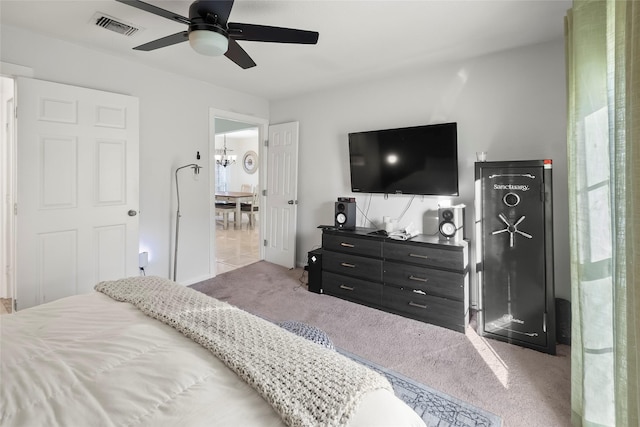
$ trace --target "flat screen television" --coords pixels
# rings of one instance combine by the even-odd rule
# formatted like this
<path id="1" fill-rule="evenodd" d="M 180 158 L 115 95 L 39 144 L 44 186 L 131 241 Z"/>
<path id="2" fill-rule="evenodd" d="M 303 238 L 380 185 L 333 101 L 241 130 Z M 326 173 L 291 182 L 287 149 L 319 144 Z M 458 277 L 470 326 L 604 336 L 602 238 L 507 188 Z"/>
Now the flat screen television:
<path id="1" fill-rule="evenodd" d="M 349 142 L 350 170 L 352 192 L 396 194 L 458 196 L 457 122 L 440 124 L 351 133 L 348 134 Z"/>

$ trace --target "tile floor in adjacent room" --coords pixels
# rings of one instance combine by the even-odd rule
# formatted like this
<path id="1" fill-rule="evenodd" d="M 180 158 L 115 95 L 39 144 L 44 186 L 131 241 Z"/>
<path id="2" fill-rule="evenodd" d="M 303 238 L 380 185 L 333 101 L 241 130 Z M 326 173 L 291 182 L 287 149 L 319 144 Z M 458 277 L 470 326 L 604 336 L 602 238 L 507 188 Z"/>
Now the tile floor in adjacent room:
<path id="1" fill-rule="evenodd" d="M 216 246 L 217 274 L 221 274 L 252 263 L 256 262 L 260 260 L 259 236 L 259 225 L 255 224 L 252 228 L 248 226 L 248 218 L 243 214 L 243 221 L 240 228 L 235 229 L 231 220 L 228 229 L 224 229 L 221 221 L 216 221 Z"/>

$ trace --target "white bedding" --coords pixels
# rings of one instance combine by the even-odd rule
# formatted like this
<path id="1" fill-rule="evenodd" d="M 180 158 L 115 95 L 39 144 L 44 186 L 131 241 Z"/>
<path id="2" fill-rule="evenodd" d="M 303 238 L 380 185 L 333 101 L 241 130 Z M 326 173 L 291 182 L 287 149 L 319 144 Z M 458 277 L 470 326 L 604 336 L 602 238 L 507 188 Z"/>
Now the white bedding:
<path id="1" fill-rule="evenodd" d="M 128 303 L 119 303 L 98 292 L 63 299 L 14 314 L 0 317 L 0 425 L 7 426 L 194 426 L 283 426 L 283 422 L 267 402 L 207 350 L 170 327 L 145 315 Z M 387 390 L 377 390 L 364 396 L 350 421 L 349 426 L 425 426 L 417 414 Z"/>

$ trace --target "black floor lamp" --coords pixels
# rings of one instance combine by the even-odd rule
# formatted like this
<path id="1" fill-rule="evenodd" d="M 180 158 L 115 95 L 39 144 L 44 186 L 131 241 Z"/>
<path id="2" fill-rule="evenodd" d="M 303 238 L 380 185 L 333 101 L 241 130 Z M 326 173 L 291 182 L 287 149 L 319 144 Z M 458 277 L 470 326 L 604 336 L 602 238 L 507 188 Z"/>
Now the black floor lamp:
<path id="1" fill-rule="evenodd" d="M 194 175 L 198 175 L 201 168 L 201 166 L 194 164 L 189 164 L 184 166 L 178 167 L 175 172 L 176 191 L 177 199 L 177 204 L 176 221 L 175 232 L 174 255 L 173 280 L 176 281 L 177 271 L 178 247 L 179 230 L 180 212 L 180 200 L 179 191 L 178 172 L 182 169 L 191 167 L 194 171 Z"/>

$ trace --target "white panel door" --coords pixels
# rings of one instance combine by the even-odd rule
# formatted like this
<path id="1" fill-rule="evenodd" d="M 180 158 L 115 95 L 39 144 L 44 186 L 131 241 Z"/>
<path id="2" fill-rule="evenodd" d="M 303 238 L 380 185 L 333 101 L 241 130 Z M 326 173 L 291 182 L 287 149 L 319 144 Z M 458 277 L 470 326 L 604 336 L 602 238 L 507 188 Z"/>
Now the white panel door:
<path id="1" fill-rule="evenodd" d="M 19 77 L 17 84 L 17 160 L 17 258 L 16 295 L 18 310 L 75 294 L 90 292 L 97 282 L 138 274 L 138 212 L 139 126 L 138 99 L 134 97 Z"/>
<path id="2" fill-rule="evenodd" d="M 294 268 L 296 256 L 295 250 L 297 207 L 297 181 L 298 121 L 269 126 L 267 181 L 266 216 L 265 238 L 266 242 L 265 253 L 265 260 L 289 268 Z"/>

